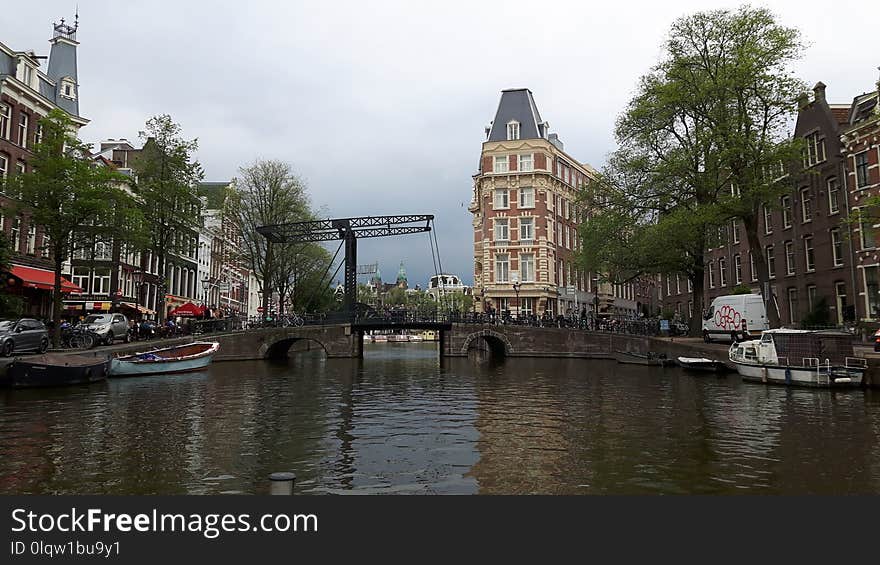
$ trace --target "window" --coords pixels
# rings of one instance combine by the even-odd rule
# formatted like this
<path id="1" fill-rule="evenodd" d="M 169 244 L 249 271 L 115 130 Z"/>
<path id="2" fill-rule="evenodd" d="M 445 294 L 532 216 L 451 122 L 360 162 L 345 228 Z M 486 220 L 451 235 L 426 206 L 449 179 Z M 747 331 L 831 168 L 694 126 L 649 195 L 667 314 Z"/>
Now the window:
<path id="1" fill-rule="evenodd" d="M 824 136 L 820 137 L 820 133 L 817 132 L 810 135 L 806 136 L 807 146 L 805 154 L 805 168 L 826 160 L 825 149 L 825 141 Z"/>
<path id="2" fill-rule="evenodd" d="M 89 293 L 89 269 L 86 267 L 74 267 L 72 273 L 71 282 L 76 285 L 82 288 L 84 293 Z"/>
<path id="3" fill-rule="evenodd" d="M 31 224 L 28 229 L 26 247 L 26 254 L 35 254 L 36 248 L 36 226 L 33 224 Z"/>
<path id="4" fill-rule="evenodd" d="M 862 188 L 868 186 L 869 182 L 868 167 L 868 152 L 866 151 L 860 153 L 855 156 L 855 160 L 856 180 L 857 188 Z"/>
<path id="5" fill-rule="evenodd" d="M 835 288 L 837 311 L 837 315 L 838 325 L 843 325 L 848 319 L 846 312 L 848 308 L 846 297 L 846 284 L 843 282 L 835 282 Z"/>
<path id="6" fill-rule="evenodd" d="M 714 261 L 709 261 L 707 268 L 708 272 L 709 288 L 715 288 Z"/>
<path id="7" fill-rule="evenodd" d="M 564 200 L 565 217 L 566 221 L 571 219 L 571 204 L 569 200 Z"/>
<path id="8" fill-rule="evenodd" d="M 520 235 L 520 240 L 525 242 L 534 240 L 534 218 L 528 217 L 529 218 L 522 217 L 519 219 Z"/>
<path id="9" fill-rule="evenodd" d="M 534 254 L 520 254 L 520 278 L 521 282 L 534 282 L 535 278 L 535 271 Z"/>
<path id="10" fill-rule="evenodd" d="M 501 219 L 496 218 L 494 221 L 494 241 L 509 241 L 509 220 L 505 218 Z"/>
<path id="11" fill-rule="evenodd" d="M 530 188 L 519 188 L 519 208 L 533 208 L 535 205 L 534 192 L 534 188 L 528 187 Z"/>
<path id="12" fill-rule="evenodd" d="M 773 244 L 766 247 L 766 256 L 768 272 L 768 276 L 770 279 L 775 278 L 775 257 Z"/>
<path id="13" fill-rule="evenodd" d="M 798 302 L 797 299 L 797 288 L 788 288 L 788 296 L 789 318 L 791 324 L 795 324 L 797 319 Z"/>
<path id="14" fill-rule="evenodd" d="M 758 275 L 757 273 L 753 255 L 751 251 L 749 251 L 750 273 L 752 283 L 758 281 Z"/>
<path id="15" fill-rule="evenodd" d="M 833 263 L 835 267 L 843 265 L 843 254 L 841 233 L 839 228 L 831 229 L 831 238 L 833 259 Z"/>
<path id="16" fill-rule="evenodd" d="M 561 223 L 557 223 L 557 245 L 561 247 L 562 247 L 564 242 L 562 234 L 562 229 L 563 227 Z"/>
<path id="17" fill-rule="evenodd" d="M 41 257 L 46 258 L 50 256 L 51 239 L 49 234 L 44 233 L 42 242 L 41 251 Z"/>
<path id="18" fill-rule="evenodd" d="M 765 204 L 762 206 L 763 210 L 764 222 L 765 230 L 765 234 L 769 234 L 772 233 L 772 217 L 770 208 Z"/>
<path id="19" fill-rule="evenodd" d="M 509 258 L 508 254 L 497 254 L 495 258 L 495 282 L 507 282 L 509 279 Z"/>
<path id="20" fill-rule="evenodd" d="M 742 265 L 741 256 L 737 254 L 734 257 L 734 266 L 735 284 L 739 285 L 743 282 L 742 273 Z"/>
<path id="21" fill-rule="evenodd" d="M 43 132 L 43 126 L 42 124 L 38 122 L 35 129 L 35 138 L 34 140 L 35 144 L 39 144 L 42 142 Z"/>
<path id="22" fill-rule="evenodd" d="M 807 288 L 808 308 L 811 313 L 817 305 L 816 295 L 817 291 L 817 287 L 814 285 L 808 285 Z"/>
<path id="23" fill-rule="evenodd" d="M 795 255 L 794 246 L 792 241 L 788 241 L 784 243 L 785 249 L 786 274 L 791 275 L 795 274 Z"/>
<path id="24" fill-rule="evenodd" d="M 837 178 L 832 178 L 827 181 L 827 189 L 829 204 L 829 214 L 835 214 L 839 212 L 840 205 L 839 202 L 839 184 Z"/>
<path id="25" fill-rule="evenodd" d="M 94 260 L 112 260 L 112 244 L 107 242 L 99 241 L 95 243 L 94 256 Z"/>
<path id="26" fill-rule="evenodd" d="M 812 240 L 812 236 L 804 237 L 804 242 L 806 265 L 806 270 L 810 272 L 815 270 L 815 258 L 813 245 Z"/>
<path id="27" fill-rule="evenodd" d="M 693 291 L 693 285 L 691 280 L 688 276 L 687 281 L 687 292 L 692 293 Z"/>
<path id="28" fill-rule="evenodd" d="M 873 227 L 870 221 L 862 214 L 861 210 L 857 210 L 859 217 L 860 235 L 861 250 L 876 248 L 876 244 Z"/>
<path id="29" fill-rule="evenodd" d="M 0 138 L 9 139 L 10 135 L 11 113 L 11 108 L 8 104 L 0 103 Z"/>
<path id="30" fill-rule="evenodd" d="M 13 221 L 11 231 L 11 240 L 13 251 L 18 252 L 21 250 L 21 217 L 17 216 Z"/>
<path id="31" fill-rule="evenodd" d="M 110 269 L 106 268 L 101 269 L 95 269 L 93 281 L 93 294 L 109 294 L 110 290 Z"/>
<path id="32" fill-rule="evenodd" d="M 496 173 L 504 173 L 508 172 L 509 164 L 509 160 L 507 156 L 494 156 L 494 166 L 493 171 Z"/>
<path id="33" fill-rule="evenodd" d="M 16 174 L 24 174 L 26 171 L 26 163 L 23 161 L 17 161 L 16 164 Z"/>
<path id="34" fill-rule="evenodd" d="M 571 249 L 571 232 L 569 227 L 565 226 L 564 230 L 565 236 L 565 246 L 567 249 Z"/>
<path id="35" fill-rule="evenodd" d="M 516 121 L 512 121 L 507 124 L 507 140 L 516 140 L 520 139 L 520 123 Z"/>
<path id="36" fill-rule="evenodd" d="M 509 208 L 509 193 L 507 189 L 495 189 L 494 192 L 494 196 L 493 209 L 505 209 Z"/>
<path id="37" fill-rule="evenodd" d="M 525 154 L 523 155 L 519 155 L 518 171 L 528 172 L 533 171 L 533 154 Z"/>
<path id="38" fill-rule="evenodd" d="M 675 277 L 676 285 L 676 294 L 679 295 L 681 294 L 681 282 L 680 275 L 676 273 L 676 279 Z"/>
<path id="39" fill-rule="evenodd" d="M 719 266 L 720 286 L 723 287 L 727 286 L 726 260 L 724 257 L 718 259 Z"/>
<path id="40" fill-rule="evenodd" d="M 5 178 L 8 173 L 8 158 L 4 155 L 0 153 L 0 179 Z"/>
<path id="41" fill-rule="evenodd" d="M 811 221 L 812 217 L 812 212 L 811 197 L 809 188 L 801 189 L 801 202 L 802 218 L 802 222 L 807 222 Z"/>
<path id="42" fill-rule="evenodd" d="M 878 280 L 878 266 L 872 266 L 863 268 L 864 274 L 866 295 L 865 298 L 868 318 L 872 319 L 877 319 L 880 315 L 880 280 Z"/>
<path id="43" fill-rule="evenodd" d="M 534 312 L 534 298 L 528 297 L 522 297 L 520 301 L 519 315 L 527 316 L 531 316 Z"/>
<path id="44" fill-rule="evenodd" d="M 20 115 L 19 125 L 18 140 L 18 144 L 22 147 L 27 148 L 27 134 L 29 117 L 27 113 L 21 112 Z"/>
<path id="45" fill-rule="evenodd" d="M 790 228 L 792 224 L 792 205 L 790 196 L 783 196 L 781 200 L 782 204 L 783 224 L 783 228 Z"/>
<path id="46" fill-rule="evenodd" d="M 732 220 L 731 230 L 733 243 L 736 244 L 740 243 L 740 239 L 739 224 L 738 220 Z"/>

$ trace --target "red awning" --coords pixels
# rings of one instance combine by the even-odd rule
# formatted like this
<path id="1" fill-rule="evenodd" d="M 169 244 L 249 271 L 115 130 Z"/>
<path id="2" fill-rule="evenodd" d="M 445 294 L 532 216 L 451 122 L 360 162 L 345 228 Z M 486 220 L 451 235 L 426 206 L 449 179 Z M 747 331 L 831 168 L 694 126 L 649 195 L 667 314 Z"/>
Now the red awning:
<path id="1" fill-rule="evenodd" d="M 199 316 L 203 315 L 205 310 L 203 306 L 198 306 L 191 302 L 189 302 L 172 310 L 169 314 L 171 316 L 179 316 L 184 317 L 195 316 Z"/>
<path id="2" fill-rule="evenodd" d="M 50 290 L 54 290 L 54 272 L 48 270 L 17 265 L 13 265 L 10 271 L 11 274 L 22 281 L 22 286 L 28 288 L 36 288 Z M 62 293 L 66 293 L 75 292 L 82 293 L 83 289 L 61 276 L 61 286 Z"/>

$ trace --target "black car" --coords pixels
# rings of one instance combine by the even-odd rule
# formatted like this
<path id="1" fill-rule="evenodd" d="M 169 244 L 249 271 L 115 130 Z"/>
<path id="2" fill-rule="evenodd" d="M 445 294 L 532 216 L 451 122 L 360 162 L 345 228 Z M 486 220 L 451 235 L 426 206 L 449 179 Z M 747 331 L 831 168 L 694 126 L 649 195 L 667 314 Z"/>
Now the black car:
<path id="1" fill-rule="evenodd" d="M 42 322 L 31 318 L 0 320 L 0 353 L 7 358 L 15 353 L 26 351 L 34 351 L 42 353 L 48 349 L 49 343 L 48 329 Z"/>

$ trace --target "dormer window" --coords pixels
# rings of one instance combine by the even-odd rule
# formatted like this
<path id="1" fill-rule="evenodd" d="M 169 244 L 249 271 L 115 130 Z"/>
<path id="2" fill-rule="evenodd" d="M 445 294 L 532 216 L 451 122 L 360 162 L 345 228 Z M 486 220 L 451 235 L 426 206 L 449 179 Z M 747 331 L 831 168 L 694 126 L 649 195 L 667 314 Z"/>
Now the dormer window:
<path id="1" fill-rule="evenodd" d="M 507 124 L 507 140 L 516 140 L 520 139 L 520 123 L 516 121 L 512 121 Z"/>
<path id="2" fill-rule="evenodd" d="M 60 95 L 65 98 L 73 100 L 76 96 L 75 83 L 69 77 L 65 77 L 61 82 Z"/>

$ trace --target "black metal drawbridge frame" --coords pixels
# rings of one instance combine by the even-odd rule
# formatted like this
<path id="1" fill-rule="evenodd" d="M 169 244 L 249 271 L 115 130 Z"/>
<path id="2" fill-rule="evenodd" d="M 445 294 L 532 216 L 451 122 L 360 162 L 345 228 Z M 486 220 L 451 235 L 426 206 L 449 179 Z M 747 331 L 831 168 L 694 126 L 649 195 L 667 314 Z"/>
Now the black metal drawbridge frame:
<path id="1" fill-rule="evenodd" d="M 256 230 L 265 237 L 270 244 L 281 243 L 305 243 L 343 240 L 345 249 L 344 267 L 344 311 L 350 315 L 354 313 L 357 296 L 357 239 L 413 234 L 432 231 L 433 215 L 395 215 L 393 216 L 374 216 L 332 219 L 261 226 Z"/>

